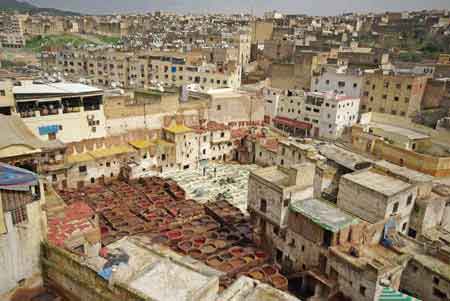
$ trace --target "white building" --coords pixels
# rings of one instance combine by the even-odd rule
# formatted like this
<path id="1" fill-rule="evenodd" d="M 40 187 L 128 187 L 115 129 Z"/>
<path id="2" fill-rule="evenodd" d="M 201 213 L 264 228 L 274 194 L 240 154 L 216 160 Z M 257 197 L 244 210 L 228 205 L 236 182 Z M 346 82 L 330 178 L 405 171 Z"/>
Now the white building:
<path id="1" fill-rule="evenodd" d="M 327 67 L 323 67 L 321 71 L 318 75 L 314 76 L 311 82 L 311 91 L 318 92 L 325 92 L 334 91 L 335 93 L 349 96 L 357 98 L 361 97 L 361 92 L 363 76 L 363 72 L 358 70 L 349 70 L 345 67 L 336 68 L 329 66 Z"/>
<path id="2" fill-rule="evenodd" d="M 265 122 L 270 123 L 272 119 L 276 117 L 278 110 L 278 106 L 279 100 L 283 92 L 282 90 L 273 88 L 263 88 L 262 93 L 263 93 L 264 105 L 264 112 Z"/>
<path id="3" fill-rule="evenodd" d="M 105 128 L 106 120 L 103 108 L 103 91 L 94 87 L 75 83 L 40 83 L 23 81 L 20 86 L 14 86 L 13 91 L 15 102 L 15 107 L 13 110 L 19 115 L 34 134 L 44 140 L 52 140 L 59 139 L 65 143 L 106 136 L 106 132 Z"/>
<path id="4" fill-rule="evenodd" d="M 289 132 L 295 136 L 299 135 L 308 136 L 321 137 L 329 139 L 336 139 L 340 137 L 346 127 L 350 127 L 357 122 L 359 113 L 359 105 L 360 99 L 343 95 L 339 95 L 332 93 L 322 93 L 316 92 L 306 93 L 302 91 L 290 91 L 280 98 L 277 115 L 272 121 L 276 127 Z"/>

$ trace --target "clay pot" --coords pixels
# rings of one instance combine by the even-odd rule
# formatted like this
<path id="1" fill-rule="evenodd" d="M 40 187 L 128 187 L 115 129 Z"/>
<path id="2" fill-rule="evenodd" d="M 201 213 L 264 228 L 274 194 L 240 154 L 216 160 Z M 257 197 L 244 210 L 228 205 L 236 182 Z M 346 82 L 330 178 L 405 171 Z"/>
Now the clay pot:
<path id="1" fill-rule="evenodd" d="M 254 269 L 252 270 L 248 273 L 250 277 L 255 278 L 253 279 L 259 280 L 261 281 L 265 279 L 265 277 L 264 272 L 260 269 Z"/>
<path id="2" fill-rule="evenodd" d="M 277 273 L 278 272 L 277 269 L 272 266 L 268 265 L 264 266 L 262 268 L 264 272 L 267 276 L 271 276 Z"/>
<path id="3" fill-rule="evenodd" d="M 192 249 L 188 251 L 188 255 L 195 259 L 200 259 L 203 255 L 202 251 L 198 249 Z"/>
<path id="4" fill-rule="evenodd" d="M 284 276 L 277 274 L 270 276 L 270 281 L 274 286 L 275 287 L 279 289 L 286 289 L 288 286 L 288 281 Z"/>

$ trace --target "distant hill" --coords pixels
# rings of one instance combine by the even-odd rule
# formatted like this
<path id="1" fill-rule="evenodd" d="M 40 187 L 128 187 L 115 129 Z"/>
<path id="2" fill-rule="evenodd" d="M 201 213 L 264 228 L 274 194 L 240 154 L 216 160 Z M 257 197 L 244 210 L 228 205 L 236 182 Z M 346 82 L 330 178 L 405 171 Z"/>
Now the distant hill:
<path id="1" fill-rule="evenodd" d="M 79 15 L 81 14 L 69 11 L 65 11 L 53 8 L 41 8 L 24 1 L 10 0 L 0 0 L 0 11 L 17 11 L 21 13 L 28 13 L 33 14 L 44 13 L 50 15 L 73 16 Z"/>

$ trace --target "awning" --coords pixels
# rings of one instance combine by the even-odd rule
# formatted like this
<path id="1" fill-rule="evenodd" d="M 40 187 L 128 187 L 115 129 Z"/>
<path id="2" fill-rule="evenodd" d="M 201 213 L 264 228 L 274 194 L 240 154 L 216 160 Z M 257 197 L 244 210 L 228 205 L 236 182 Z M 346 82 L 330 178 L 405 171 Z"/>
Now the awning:
<path id="1" fill-rule="evenodd" d="M 420 301 L 420 300 L 395 290 L 391 288 L 385 287 L 384 287 L 382 292 L 378 301 Z"/>
<path id="2" fill-rule="evenodd" d="M 0 163 L 0 189 L 8 190 L 27 191 L 29 190 L 30 186 L 34 186 L 38 184 L 38 176 L 34 173 L 25 169 L 20 168 L 9 165 L 4 163 Z"/>
<path id="3" fill-rule="evenodd" d="M 311 129 L 312 127 L 312 125 L 306 122 L 296 120 L 285 117 L 278 116 L 273 119 L 273 122 L 279 124 L 284 125 L 291 128 L 307 129 Z"/>

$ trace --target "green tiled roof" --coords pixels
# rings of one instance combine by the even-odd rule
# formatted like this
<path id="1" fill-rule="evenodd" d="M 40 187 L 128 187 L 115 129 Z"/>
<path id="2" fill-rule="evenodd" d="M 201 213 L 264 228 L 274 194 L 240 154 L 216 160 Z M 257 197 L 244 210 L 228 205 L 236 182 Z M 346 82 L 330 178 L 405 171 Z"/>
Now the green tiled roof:
<path id="1" fill-rule="evenodd" d="M 359 222 L 359 219 L 350 215 L 338 208 L 333 204 L 328 202 L 317 199 L 308 199 L 306 200 L 302 200 L 292 201 L 290 204 L 290 210 L 298 213 L 303 215 L 321 227 L 334 233 L 338 232 L 338 231 L 351 225 Z"/>
<path id="2" fill-rule="evenodd" d="M 378 301 L 420 301 L 420 300 L 395 290 L 391 288 L 385 287 L 383 290 L 381 295 Z"/>

